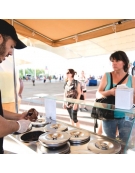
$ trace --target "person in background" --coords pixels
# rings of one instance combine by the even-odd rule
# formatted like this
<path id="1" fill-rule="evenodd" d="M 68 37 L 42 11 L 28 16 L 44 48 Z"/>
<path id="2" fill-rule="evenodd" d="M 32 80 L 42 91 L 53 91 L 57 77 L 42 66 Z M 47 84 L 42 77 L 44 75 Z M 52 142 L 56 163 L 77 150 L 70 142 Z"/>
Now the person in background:
<path id="1" fill-rule="evenodd" d="M 51 84 L 51 79 L 52 79 L 50 75 L 48 78 Z"/>
<path id="2" fill-rule="evenodd" d="M 22 78 L 19 78 L 19 81 L 20 85 L 18 94 L 21 99 L 22 99 L 22 93 L 24 86 Z"/>
<path id="3" fill-rule="evenodd" d="M 33 75 L 32 80 L 33 86 L 35 86 L 35 77 Z"/>
<path id="4" fill-rule="evenodd" d="M 67 73 L 67 78 L 66 82 L 64 86 L 64 98 L 80 99 L 81 92 L 81 88 L 80 83 L 76 80 L 74 79 L 74 75 L 77 73 L 73 70 L 75 69 L 68 69 L 66 75 Z M 66 108 L 70 116 L 70 120 L 73 126 L 80 127 L 80 124 L 77 118 L 78 106 L 78 104 L 68 102 L 64 102 L 63 105 L 63 107 L 65 110 Z"/>
<path id="5" fill-rule="evenodd" d="M 79 75 L 78 81 L 80 82 L 82 91 L 81 96 L 80 100 L 81 99 L 82 100 L 86 100 L 86 92 L 87 92 L 86 88 L 86 84 L 88 81 L 88 80 L 85 76 L 84 71 L 82 71 L 80 77 Z M 87 106 L 84 106 L 83 110 L 87 111 L 89 110 L 85 107 Z M 82 111 L 81 105 L 79 105 L 80 107 L 80 111 Z"/>
<path id="6" fill-rule="evenodd" d="M 78 80 L 78 76 L 77 71 L 75 75 L 74 74 L 74 79 L 77 80 Z"/>
<path id="7" fill-rule="evenodd" d="M 26 76 L 26 81 L 28 81 L 28 76 Z"/>
<path id="8" fill-rule="evenodd" d="M 98 99 L 104 97 L 111 96 L 109 95 L 115 96 L 115 85 L 128 73 L 129 61 L 129 60 L 125 52 L 123 51 L 116 51 L 110 55 L 110 61 L 112 62 L 112 66 L 113 70 L 111 73 L 112 73 L 112 79 L 114 88 L 110 89 L 110 84 L 111 80 L 110 77 L 110 73 L 105 73 L 102 78 L 96 94 L 96 98 Z M 118 128 L 119 138 L 119 139 L 125 142 L 127 141 L 131 130 L 130 124 L 128 124 L 127 126 L 125 113 L 115 110 L 114 113 L 115 120 L 104 120 L 102 121 L 103 125 L 103 128 L 104 132 L 107 136 L 111 138 L 116 139 L 116 132 Z M 126 84 L 127 87 L 132 88 L 135 90 L 135 79 L 133 76 L 129 75 L 128 76 L 122 83 L 122 84 Z M 102 124 L 100 124 L 99 130 L 101 130 Z M 134 104 L 135 102 L 135 94 L 134 96 Z"/>
<path id="9" fill-rule="evenodd" d="M 61 79 L 62 79 L 60 74 L 59 80 L 61 83 Z"/>
<path id="10" fill-rule="evenodd" d="M 46 76 L 44 76 L 44 84 L 46 81 Z"/>
<path id="11" fill-rule="evenodd" d="M 11 112 L 4 110 L 3 111 L 2 105 L 1 94 L 1 90 L 0 93 L 0 154 L 4 154 L 3 143 L 3 137 L 14 132 L 18 132 L 21 133 L 26 132 L 31 122 L 32 121 L 26 120 L 25 119 L 27 114 L 26 112 L 21 114 Z M 13 54 L 13 50 L 14 48 L 19 49 L 25 48 L 26 47 L 18 38 L 14 27 L 8 23 L 4 20 L 0 19 L 0 63 L 2 63 L 8 56 Z"/>

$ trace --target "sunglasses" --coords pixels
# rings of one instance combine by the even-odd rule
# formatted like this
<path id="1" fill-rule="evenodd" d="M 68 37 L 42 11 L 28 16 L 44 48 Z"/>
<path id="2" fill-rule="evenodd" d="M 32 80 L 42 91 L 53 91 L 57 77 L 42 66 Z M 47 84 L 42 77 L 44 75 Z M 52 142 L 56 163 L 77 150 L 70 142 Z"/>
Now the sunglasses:
<path id="1" fill-rule="evenodd" d="M 68 72 L 65 74 L 70 74 L 70 72 Z"/>

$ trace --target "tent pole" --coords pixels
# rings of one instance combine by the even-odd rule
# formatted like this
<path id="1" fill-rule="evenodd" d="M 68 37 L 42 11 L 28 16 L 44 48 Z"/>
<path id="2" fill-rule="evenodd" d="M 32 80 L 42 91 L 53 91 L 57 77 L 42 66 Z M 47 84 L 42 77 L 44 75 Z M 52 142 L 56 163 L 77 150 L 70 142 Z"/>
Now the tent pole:
<path id="1" fill-rule="evenodd" d="M 14 48 L 13 51 L 13 72 L 14 86 L 14 91 L 15 101 L 15 105 L 16 113 L 18 113 L 18 99 L 17 86 L 16 74 L 15 65 L 15 61 L 14 52 Z M 12 18 L 12 27 L 14 24 L 14 22 Z"/>

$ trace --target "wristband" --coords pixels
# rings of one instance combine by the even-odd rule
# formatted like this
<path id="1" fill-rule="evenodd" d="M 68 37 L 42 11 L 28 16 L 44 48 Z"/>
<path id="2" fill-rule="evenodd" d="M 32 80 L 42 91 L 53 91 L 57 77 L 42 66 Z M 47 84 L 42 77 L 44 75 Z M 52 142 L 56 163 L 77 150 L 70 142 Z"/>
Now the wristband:
<path id="1" fill-rule="evenodd" d="M 21 128 L 21 125 L 19 121 L 16 122 L 19 124 L 19 128 L 17 132 L 19 132 Z"/>

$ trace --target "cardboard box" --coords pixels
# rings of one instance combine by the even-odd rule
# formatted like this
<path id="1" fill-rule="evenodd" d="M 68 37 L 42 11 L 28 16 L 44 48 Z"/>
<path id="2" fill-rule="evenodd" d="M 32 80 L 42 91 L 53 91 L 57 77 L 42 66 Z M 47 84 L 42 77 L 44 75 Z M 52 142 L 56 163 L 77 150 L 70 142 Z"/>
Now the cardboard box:
<path id="1" fill-rule="evenodd" d="M 116 88 L 115 97 L 115 108 L 124 109 L 131 109 L 133 106 L 133 98 L 134 88 L 128 88 L 124 89 L 120 88 Z"/>

